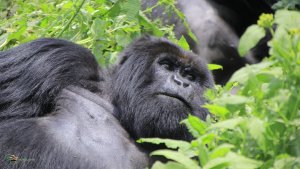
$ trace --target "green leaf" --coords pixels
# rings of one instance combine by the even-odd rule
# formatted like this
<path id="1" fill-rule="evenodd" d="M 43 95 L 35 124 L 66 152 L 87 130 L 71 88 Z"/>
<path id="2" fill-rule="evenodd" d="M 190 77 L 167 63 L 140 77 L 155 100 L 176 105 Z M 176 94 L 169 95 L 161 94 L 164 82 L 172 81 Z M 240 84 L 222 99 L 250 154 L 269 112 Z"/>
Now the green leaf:
<path id="1" fill-rule="evenodd" d="M 251 159 L 235 153 L 233 152 L 229 152 L 225 157 L 217 158 L 214 159 L 208 162 L 203 168 L 204 169 L 209 169 L 213 168 L 214 169 L 219 168 L 219 169 L 223 168 L 238 169 L 254 169 L 259 167 L 263 164 L 261 162 Z M 228 167 L 229 166 L 231 167 Z"/>
<path id="2" fill-rule="evenodd" d="M 271 54 L 276 57 L 281 61 L 282 61 L 282 59 L 292 58 L 294 53 L 292 52 L 293 47 L 291 39 L 292 38 L 290 34 L 288 33 L 287 29 L 280 25 L 281 26 L 278 26 L 273 39 L 270 44 L 272 48 L 270 51 Z M 283 68 L 285 68 L 284 66 Z"/>
<path id="3" fill-rule="evenodd" d="M 190 50 L 189 44 L 187 42 L 184 36 L 181 36 L 180 40 L 178 41 L 178 45 L 184 49 L 186 50 Z"/>
<path id="4" fill-rule="evenodd" d="M 125 0 L 127 1 L 122 1 L 123 3 L 121 9 L 122 13 L 125 14 L 128 19 L 128 20 L 133 21 L 138 20 L 140 6 L 140 1 L 138 0 Z"/>
<path id="5" fill-rule="evenodd" d="M 206 134 L 200 137 L 202 144 L 208 145 L 209 144 L 214 143 L 215 139 L 216 139 L 216 135 L 213 133 L 209 133 L 207 134 Z"/>
<path id="6" fill-rule="evenodd" d="M 298 157 L 292 157 L 287 154 L 283 154 L 278 156 L 277 156 L 275 160 L 273 168 L 276 169 L 299 169 L 300 165 L 300 158 Z"/>
<path id="7" fill-rule="evenodd" d="M 121 6 L 122 0 L 118 0 L 110 9 L 109 11 L 108 9 L 108 15 L 111 17 L 115 17 L 119 15 L 120 15 L 121 11 Z"/>
<path id="8" fill-rule="evenodd" d="M 247 96 L 231 95 L 226 95 L 214 100 L 217 103 L 221 105 L 239 105 L 243 104 L 248 103 L 251 101 L 250 98 L 246 97 Z"/>
<path id="9" fill-rule="evenodd" d="M 64 2 L 60 5 L 63 5 L 60 7 L 64 10 L 69 9 L 73 7 L 74 7 L 74 5 L 72 1 L 67 1 L 69 2 Z"/>
<path id="10" fill-rule="evenodd" d="M 188 169 L 200 169 L 196 162 L 191 159 L 184 154 L 182 153 L 170 150 L 159 150 L 155 151 L 150 154 L 151 156 L 156 155 L 163 156 L 168 159 L 175 161 L 181 164 Z"/>
<path id="11" fill-rule="evenodd" d="M 119 46 L 126 47 L 132 40 L 126 33 L 122 31 L 118 31 L 116 35 L 115 34 L 115 39 Z"/>
<path id="12" fill-rule="evenodd" d="M 177 140 L 168 139 L 156 138 L 140 138 L 140 139 L 136 141 L 139 143 L 144 143 L 161 144 L 165 144 L 167 148 L 175 149 L 179 148 L 181 150 L 185 150 L 189 148 L 190 147 L 190 143 L 185 141 Z"/>
<path id="13" fill-rule="evenodd" d="M 94 39 L 98 40 L 103 38 L 105 33 L 105 29 L 103 28 L 105 28 L 107 23 L 105 23 L 107 22 L 98 18 L 97 17 L 94 21 L 93 19 L 93 25 L 92 23 L 91 31 L 93 35 Z"/>
<path id="14" fill-rule="evenodd" d="M 291 123 L 288 124 L 293 125 L 297 127 L 300 127 L 300 118 L 296 119 L 295 119 L 289 122 Z"/>
<path id="15" fill-rule="evenodd" d="M 259 81 L 264 82 L 266 83 L 271 81 L 274 77 L 273 75 L 265 73 L 259 73 L 261 74 L 257 74 L 257 76 L 256 76 Z"/>
<path id="16" fill-rule="evenodd" d="M 262 71 L 264 69 L 268 68 L 274 64 L 274 62 L 269 62 L 265 61 L 257 64 L 251 65 L 247 65 L 247 66 L 242 68 L 238 70 L 234 73 L 229 81 L 232 82 L 239 82 L 239 83 L 243 84 L 255 75 Z"/>
<path id="17" fill-rule="evenodd" d="M 213 124 L 208 128 L 209 130 L 217 128 L 231 129 L 235 129 L 236 127 L 237 126 L 242 123 L 245 122 L 246 119 L 245 119 L 241 117 L 236 117 L 238 118 L 234 118 L 218 122 L 214 124 Z"/>
<path id="18" fill-rule="evenodd" d="M 249 120 L 248 124 L 248 128 L 249 132 L 254 139 L 258 142 L 260 147 L 263 149 L 264 149 L 265 145 L 265 141 L 263 140 L 265 140 L 264 136 L 265 132 L 265 125 L 264 121 L 263 121 L 258 118 L 253 117 Z"/>
<path id="19" fill-rule="evenodd" d="M 185 119 L 181 121 L 182 124 L 183 122 L 186 126 L 189 132 L 190 133 L 195 137 L 200 137 L 200 135 L 198 131 L 194 128 L 193 128 L 189 122 L 188 123 L 188 119 Z"/>
<path id="20" fill-rule="evenodd" d="M 223 144 L 217 147 L 210 153 L 210 157 L 209 157 L 211 160 L 219 157 L 224 157 L 233 147 L 234 149 L 234 146 L 230 144 Z"/>
<path id="21" fill-rule="evenodd" d="M 223 66 L 216 64 L 208 64 L 208 69 L 210 70 L 214 70 L 223 69 Z"/>
<path id="22" fill-rule="evenodd" d="M 154 35 L 160 37 L 162 37 L 164 34 L 157 26 L 146 18 L 146 16 L 145 16 L 141 13 L 140 12 L 139 18 L 139 22 L 141 26 L 142 26 L 145 31 L 146 32 L 150 32 Z"/>
<path id="23" fill-rule="evenodd" d="M 192 127 L 201 135 L 203 135 L 204 134 L 207 127 L 207 124 L 203 121 L 198 118 L 198 117 L 191 115 L 188 116 L 188 121 L 191 126 Z"/>
<path id="24" fill-rule="evenodd" d="M 9 35 L 10 34 L 6 33 L 0 36 L 0 49 L 6 45 L 9 41 L 8 40 Z"/>
<path id="25" fill-rule="evenodd" d="M 121 15 L 125 15 L 129 21 L 134 21 L 138 20 L 140 5 L 140 1 L 138 0 L 125 0 L 127 1 L 122 0 L 118 0 L 114 5 L 109 11 L 109 13 L 108 13 L 110 17 L 115 17 Z"/>
<path id="26" fill-rule="evenodd" d="M 279 24 L 279 25 L 283 26 L 287 29 L 294 29 L 292 28 L 300 29 L 300 12 L 296 11 L 280 10 L 275 13 L 275 23 Z"/>
<path id="27" fill-rule="evenodd" d="M 157 163 L 156 161 L 152 167 L 152 169 L 187 169 L 187 168 L 180 164 L 175 162 L 168 162 L 165 164 L 164 164 L 159 161 L 157 161 Z"/>
<path id="28" fill-rule="evenodd" d="M 262 165 L 262 162 L 248 158 L 238 154 L 231 152 L 229 152 L 227 156 L 228 159 L 231 159 L 231 168 L 236 169 L 253 169 L 257 168 Z"/>
<path id="29" fill-rule="evenodd" d="M 264 29 L 265 28 L 262 28 L 257 25 L 253 25 L 247 28 L 247 29 L 240 39 L 238 50 L 238 51 L 241 56 L 245 56 L 248 52 L 251 49 L 256 46 L 257 43 L 264 37 L 266 33 Z"/>
<path id="30" fill-rule="evenodd" d="M 199 157 L 198 157 L 202 167 L 203 166 L 209 161 L 209 153 L 207 148 L 205 144 L 203 144 L 201 140 L 199 140 L 200 142 L 198 146 L 199 153 Z"/>
<path id="31" fill-rule="evenodd" d="M 208 109 L 210 113 L 211 113 L 218 116 L 223 117 L 225 117 L 229 112 L 230 111 L 226 108 L 218 105 L 206 104 L 203 106 L 201 106 Z"/>
<path id="32" fill-rule="evenodd" d="M 228 159 L 224 158 L 215 158 L 217 159 L 213 159 L 208 162 L 204 167 L 203 165 L 203 169 L 225 169 L 230 168 L 227 166 L 230 166 L 230 161 L 229 163 Z"/>

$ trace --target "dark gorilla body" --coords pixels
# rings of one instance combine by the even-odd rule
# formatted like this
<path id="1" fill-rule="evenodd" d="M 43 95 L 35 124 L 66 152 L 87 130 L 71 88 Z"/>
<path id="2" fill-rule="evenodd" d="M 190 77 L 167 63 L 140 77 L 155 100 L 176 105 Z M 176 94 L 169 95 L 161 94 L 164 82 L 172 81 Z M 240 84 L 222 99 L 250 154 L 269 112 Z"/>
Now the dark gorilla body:
<path id="1" fill-rule="evenodd" d="M 63 40 L 49 39 L 40 39 L 0 53 L 0 68 L 1 72 L 0 81 L 0 168 L 8 169 L 15 168 L 63 168 L 82 168 L 86 169 L 105 168 L 145 168 L 149 161 L 147 154 L 151 148 L 136 144 L 134 140 L 141 137 L 158 137 L 190 140 L 191 136 L 179 122 L 190 113 L 205 119 L 208 111 L 200 107 L 204 102 L 203 91 L 213 85 L 212 77 L 205 64 L 200 58 L 193 54 L 185 51 L 165 39 L 160 39 L 146 36 L 137 40 L 122 53 L 118 62 L 107 70 L 100 70 L 93 56 L 88 50 L 77 45 Z M 16 161 L 9 160 L 10 154 L 20 158 Z"/>

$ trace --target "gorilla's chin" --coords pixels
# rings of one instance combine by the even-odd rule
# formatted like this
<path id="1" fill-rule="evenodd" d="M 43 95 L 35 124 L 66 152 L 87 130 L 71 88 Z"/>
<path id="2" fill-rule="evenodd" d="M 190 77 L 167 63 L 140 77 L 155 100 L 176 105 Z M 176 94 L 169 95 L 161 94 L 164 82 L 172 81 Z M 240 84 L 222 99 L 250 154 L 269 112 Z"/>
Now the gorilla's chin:
<path id="1" fill-rule="evenodd" d="M 144 100 L 143 103 L 130 110 L 127 110 L 123 117 L 121 116 L 120 120 L 121 122 L 132 136 L 132 137 L 136 139 L 143 138 L 156 137 L 165 138 L 186 140 L 190 140 L 191 136 L 188 131 L 185 125 L 180 123 L 182 120 L 186 119 L 191 112 L 191 109 L 180 99 L 163 95 L 159 95 L 161 96 L 156 96 L 156 99 L 150 98 Z M 134 118 L 128 118 L 132 116 Z"/>

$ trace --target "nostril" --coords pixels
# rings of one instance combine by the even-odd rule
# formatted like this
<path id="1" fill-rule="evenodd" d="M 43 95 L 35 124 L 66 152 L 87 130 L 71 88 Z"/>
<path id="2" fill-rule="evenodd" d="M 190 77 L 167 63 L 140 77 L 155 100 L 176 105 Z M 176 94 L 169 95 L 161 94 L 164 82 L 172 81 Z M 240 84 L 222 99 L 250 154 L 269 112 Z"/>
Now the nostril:
<path id="1" fill-rule="evenodd" d="M 183 87 L 185 88 L 190 86 L 189 85 L 188 83 L 183 83 Z"/>
<path id="2" fill-rule="evenodd" d="M 173 78 L 174 82 L 178 85 L 182 85 L 182 81 L 176 76 L 174 74 Z"/>

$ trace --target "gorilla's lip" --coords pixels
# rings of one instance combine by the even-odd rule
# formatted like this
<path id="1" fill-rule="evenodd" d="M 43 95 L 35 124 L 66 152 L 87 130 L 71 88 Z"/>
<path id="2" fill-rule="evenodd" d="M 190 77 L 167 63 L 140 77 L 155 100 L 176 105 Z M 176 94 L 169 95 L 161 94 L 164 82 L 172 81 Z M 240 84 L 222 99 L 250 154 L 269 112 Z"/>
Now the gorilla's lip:
<path id="1" fill-rule="evenodd" d="M 182 102 L 190 109 L 191 109 L 191 108 L 190 104 L 185 100 L 187 99 L 185 99 L 181 96 L 177 94 L 175 94 L 164 92 L 160 92 L 155 95 L 161 95 L 177 99 Z"/>

